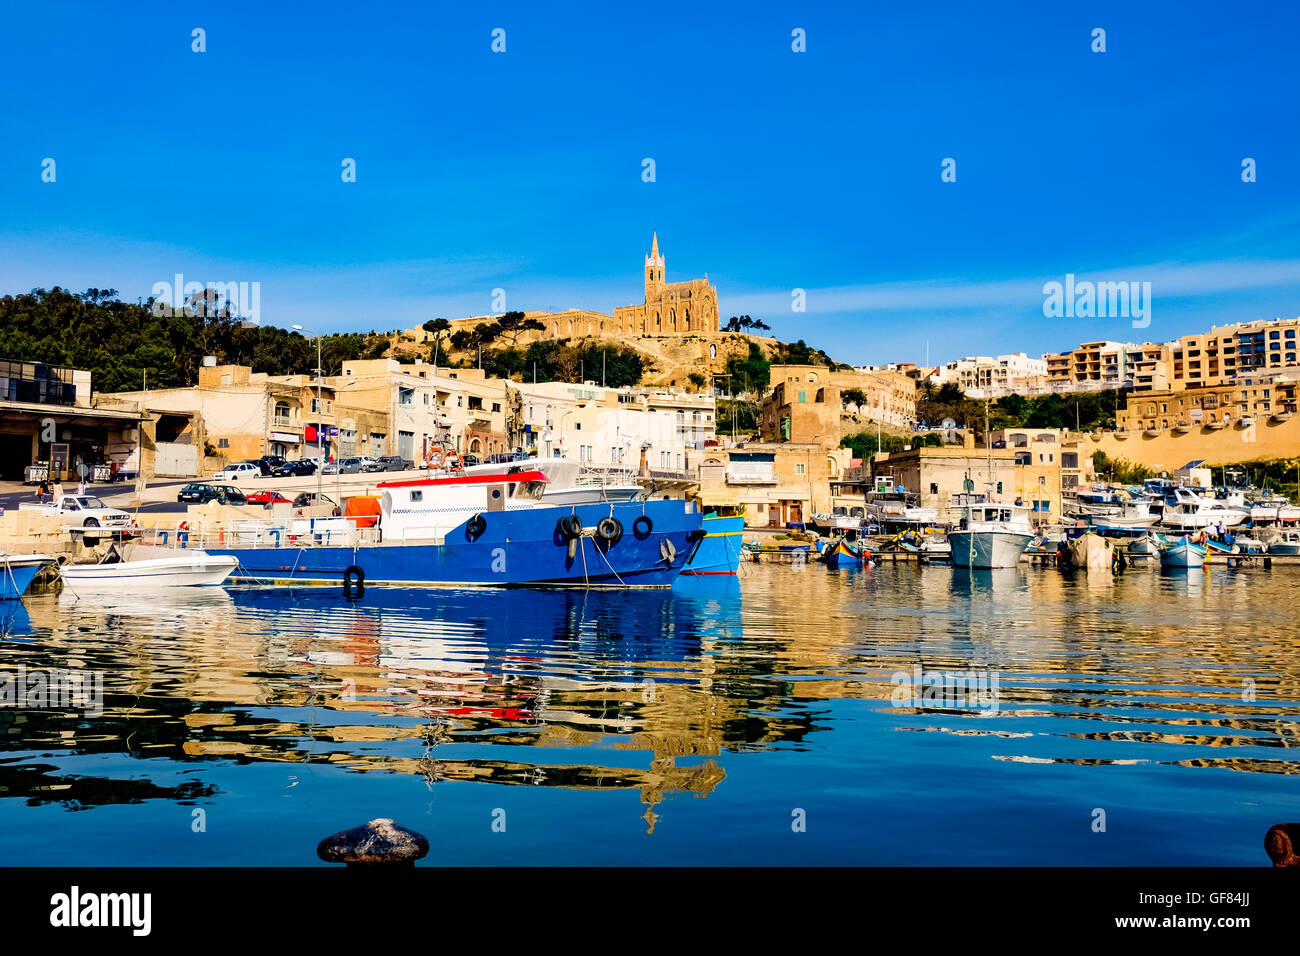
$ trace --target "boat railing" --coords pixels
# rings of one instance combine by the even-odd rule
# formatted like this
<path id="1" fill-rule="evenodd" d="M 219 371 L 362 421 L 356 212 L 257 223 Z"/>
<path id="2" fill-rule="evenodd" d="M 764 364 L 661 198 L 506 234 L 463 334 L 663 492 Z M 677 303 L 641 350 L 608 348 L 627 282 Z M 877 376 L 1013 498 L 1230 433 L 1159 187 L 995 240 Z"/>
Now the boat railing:
<path id="1" fill-rule="evenodd" d="M 356 547 L 376 544 L 382 539 L 379 527 L 358 527 L 347 518 L 326 518 L 295 518 L 287 522 L 270 519 L 180 519 L 173 523 L 161 523 L 142 532 L 139 540 L 146 545 L 194 549 L 263 548 Z"/>

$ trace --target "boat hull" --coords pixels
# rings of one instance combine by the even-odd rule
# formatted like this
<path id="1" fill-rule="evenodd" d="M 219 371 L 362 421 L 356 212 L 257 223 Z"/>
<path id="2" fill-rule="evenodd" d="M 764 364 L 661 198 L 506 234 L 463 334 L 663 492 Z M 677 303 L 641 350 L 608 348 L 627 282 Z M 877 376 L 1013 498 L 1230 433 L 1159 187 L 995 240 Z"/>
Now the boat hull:
<path id="1" fill-rule="evenodd" d="M 16 600 L 21 598 L 43 566 L 53 560 L 44 556 L 28 557 L 7 556 L 0 559 L 0 600 Z"/>
<path id="2" fill-rule="evenodd" d="M 1034 535 L 1007 531 L 953 531 L 948 534 L 954 566 L 981 569 L 1010 568 L 1019 566 L 1021 556 L 1032 539 Z"/>
<path id="3" fill-rule="evenodd" d="M 348 570 L 359 569 L 364 583 L 433 586 L 489 586 L 668 587 L 681 571 L 702 539 L 702 516 L 679 500 L 596 504 L 566 508 L 522 509 L 484 514 L 485 528 L 477 535 L 472 534 L 467 521 L 446 534 L 441 543 L 366 543 L 348 546 L 206 548 L 208 553 L 235 556 L 240 563 L 235 580 L 316 584 L 341 584 Z M 602 518 L 613 516 L 623 525 L 624 534 L 611 545 L 587 534 L 570 540 L 559 531 L 559 518 L 576 513 L 587 530 L 595 528 Z M 643 516 L 650 520 L 650 528 L 636 531 L 637 519 Z"/>
<path id="4" fill-rule="evenodd" d="M 173 558 L 154 560 L 129 561 L 113 564 L 66 566 L 61 571 L 61 577 L 65 588 L 76 593 L 84 591 L 162 589 L 180 587 L 209 587 L 222 585 L 236 569 L 237 560 L 232 557 L 196 554 L 193 559 Z"/>
<path id="5" fill-rule="evenodd" d="M 744 516 L 706 516 L 701 523 L 704 536 L 694 554 L 681 573 L 685 575 L 734 575 L 738 573 L 741 556 L 741 545 L 743 540 Z"/>
<path id="6" fill-rule="evenodd" d="M 1207 564 L 1207 550 L 1184 540 L 1167 548 L 1160 553 L 1162 567 L 1175 568 L 1199 568 Z"/>
<path id="7" fill-rule="evenodd" d="M 863 567 L 871 555 L 866 549 L 856 549 L 844 541 L 840 541 L 826 552 L 824 559 L 827 566 L 832 569 L 843 567 Z"/>

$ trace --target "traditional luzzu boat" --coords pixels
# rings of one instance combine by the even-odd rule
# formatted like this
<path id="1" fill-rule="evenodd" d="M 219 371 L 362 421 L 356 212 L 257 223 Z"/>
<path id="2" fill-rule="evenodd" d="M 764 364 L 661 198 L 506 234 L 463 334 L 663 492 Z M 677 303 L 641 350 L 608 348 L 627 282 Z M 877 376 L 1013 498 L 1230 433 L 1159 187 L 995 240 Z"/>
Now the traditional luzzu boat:
<path id="1" fill-rule="evenodd" d="M 185 533 L 187 546 L 196 544 L 213 555 L 231 555 L 240 563 L 233 580 L 294 583 L 391 584 L 425 586 L 488 586 L 667 587 L 676 579 L 704 534 L 698 505 L 680 500 L 594 502 L 586 505 L 551 506 L 542 499 L 548 481 L 540 471 L 504 474 L 452 475 L 379 483 L 380 514 L 369 528 L 347 517 L 235 522 L 229 527 L 191 529 Z"/>
<path id="2" fill-rule="evenodd" d="M 1192 541 L 1190 537 L 1184 535 L 1180 540 L 1167 546 L 1160 551 L 1160 558 L 1162 567 L 1169 568 L 1198 568 L 1203 566 L 1207 563 L 1208 557 L 1207 548 Z"/>
<path id="3" fill-rule="evenodd" d="M 744 515 L 722 516 L 712 513 L 704 516 L 702 523 L 703 537 L 694 553 L 681 573 L 685 575 L 737 575 L 741 557 L 744 526 Z"/>
<path id="4" fill-rule="evenodd" d="M 55 563 L 55 557 L 42 554 L 17 555 L 0 552 L 0 600 L 16 600 L 22 597 L 35 577 L 43 567 Z"/>
<path id="5" fill-rule="evenodd" d="M 840 537 L 823 554 L 823 559 L 828 568 L 835 569 L 842 567 L 863 567 L 871 558 L 871 551 L 861 542 L 851 543 Z"/>

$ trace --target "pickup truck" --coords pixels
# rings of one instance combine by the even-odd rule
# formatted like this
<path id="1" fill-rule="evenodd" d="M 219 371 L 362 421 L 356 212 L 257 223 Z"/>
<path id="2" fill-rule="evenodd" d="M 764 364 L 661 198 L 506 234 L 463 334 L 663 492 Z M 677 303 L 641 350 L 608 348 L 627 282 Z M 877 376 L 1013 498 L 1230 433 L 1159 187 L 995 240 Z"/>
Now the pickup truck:
<path id="1" fill-rule="evenodd" d="M 88 536 L 99 537 L 99 529 L 114 531 L 126 530 L 133 522 L 131 515 L 124 511 L 107 507 L 101 499 L 92 495 L 74 495 L 64 494 L 53 504 L 20 503 L 19 510 L 38 511 L 62 516 L 64 527 L 70 530 L 85 530 Z"/>

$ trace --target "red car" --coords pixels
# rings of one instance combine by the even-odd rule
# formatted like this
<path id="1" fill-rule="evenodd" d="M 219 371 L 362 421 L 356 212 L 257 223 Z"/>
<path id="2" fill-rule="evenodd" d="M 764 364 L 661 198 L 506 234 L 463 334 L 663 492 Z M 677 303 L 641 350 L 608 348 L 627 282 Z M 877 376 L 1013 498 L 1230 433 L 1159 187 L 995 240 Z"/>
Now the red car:
<path id="1" fill-rule="evenodd" d="M 286 497 L 275 491 L 268 490 L 253 493 L 246 495 L 247 502 L 251 504 L 261 504 L 292 503 L 292 499 Z"/>

